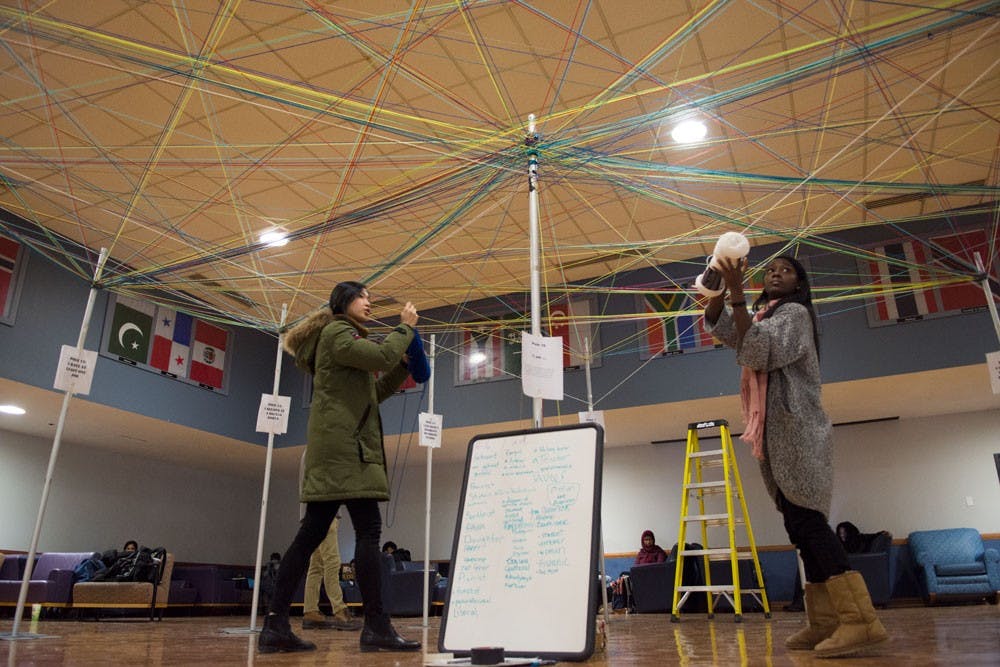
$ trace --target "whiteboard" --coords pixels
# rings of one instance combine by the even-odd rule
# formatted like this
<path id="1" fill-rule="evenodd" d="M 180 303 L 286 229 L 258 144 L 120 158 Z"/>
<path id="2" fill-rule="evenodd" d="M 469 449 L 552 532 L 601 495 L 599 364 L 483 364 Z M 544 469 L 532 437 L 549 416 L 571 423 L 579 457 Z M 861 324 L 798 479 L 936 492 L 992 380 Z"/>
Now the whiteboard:
<path id="1" fill-rule="evenodd" d="M 536 656 L 560 660 L 585 660 L 593 651 L 599 565 L 601 482 L 604 430 L 595 423 L 570 426 L 476 436 L 469 444 L 459 515 L 453 547 L 451 573 L 439 639 L 439 651 L 463 654 L 479 646 L 503 647 L 507 656 Z"/>

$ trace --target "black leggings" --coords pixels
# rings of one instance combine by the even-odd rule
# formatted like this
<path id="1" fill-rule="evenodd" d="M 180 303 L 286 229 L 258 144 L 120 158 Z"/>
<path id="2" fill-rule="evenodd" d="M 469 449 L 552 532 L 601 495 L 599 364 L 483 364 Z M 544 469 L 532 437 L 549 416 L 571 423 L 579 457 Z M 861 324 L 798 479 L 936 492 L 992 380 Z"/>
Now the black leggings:
<path id="1" fill-rule="evenodd" d="M 311 555 L 327 535 L 329 528 L 341 505 L 342 501 L 307 502 L 306 511 L 297 534 L 281 560 L 274 592 L 269 607 L 270 613 L 287 616 L 293 596 L 307 568 Z M 363 601 L 366 619 L 380 619 L 383 615 L 381 569 L 379 543 L 381 531 L 381 518 L 377 501 L 372 498 L 343 501 L 350 515 L 356 534 L 355 566 L 356 578 Z"/>
<path id="2" fill-rule="evenodd" d="M 803 561 L 807 581 L 813 583 L 822 583 L 831 577 L 844 573 L 850 569 L 847 554 L 835 532 L 831 529 L 825 516 L 818 511 L 796 505 L 788 500 L 779 489 L 777 500 L 777 505 L 783 516 L 785 528 L 792 543 L 798 548 Z"/>

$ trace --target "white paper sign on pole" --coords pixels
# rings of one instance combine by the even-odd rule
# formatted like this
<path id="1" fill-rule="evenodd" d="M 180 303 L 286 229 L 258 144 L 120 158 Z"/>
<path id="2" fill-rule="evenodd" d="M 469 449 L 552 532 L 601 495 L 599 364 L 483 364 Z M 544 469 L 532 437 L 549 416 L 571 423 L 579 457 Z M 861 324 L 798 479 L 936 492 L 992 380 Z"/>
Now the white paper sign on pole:
<path id="1" fill-rule="evenodd" d="M 1000 394 L 1000 351 L 986 353 L 987 364 L 990 376 L 991 387 L 994 394 Z"/>
<path id="2" fill-rule="evenodd" d="M 578 412 L 579 422 L 581 423 L 593 423 L 598 424 L 605 429 L 605 440 L 606 438 L 606 430 L 604 416 L 604 412 L 600 410 L 592 411 Z"/>
<path id="3" fill-rule="evenodd" d="M 522 389 L 524 394 L 531 397 L 552 400 L 563 400 L 563 352 L 562 337 L 550 337 L 536 336 L 528 332 L 522 332 Z"/>
<path id="4" fill-rule="evenodd" d="M 258 413 L 256 431 L 265 433 L 282 434 L 287 433 L 290 405 L 290 396 L 262 394 L 261 402 Z"/>
<path id="5" fill-rule="evenodd" d="M 441 448 L 441 443 L 443 423 L 443 419 L 442 415 L 422 412 L 418 414 L 419 434 L 419 445 L 424 447 L 437 448 Z"/>
<path id="6" fill-rule="evenodd" d="M 82 349 L 78 351 L 76 347 L 64 344 L 61 348 L 60 358 L 54 383 L 54 388 L 82 395 L 89 394 L 98 355 L 96 351 Z"/>

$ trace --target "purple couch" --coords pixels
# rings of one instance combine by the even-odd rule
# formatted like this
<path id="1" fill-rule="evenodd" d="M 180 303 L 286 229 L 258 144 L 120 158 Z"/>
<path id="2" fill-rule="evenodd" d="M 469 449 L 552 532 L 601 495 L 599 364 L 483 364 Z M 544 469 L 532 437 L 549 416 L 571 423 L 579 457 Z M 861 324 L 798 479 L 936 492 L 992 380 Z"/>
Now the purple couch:
<path id="1" fill-rule="evenodd" d="M 24 570 L 27 559 L 26 554 L 5 554 L 3 562 L 0 566 L 0 581 L 9 580 L 15 580 L 19 582 L 23 577 Z"/>
<path id="2" fill-rule="evenodd" d="M 48 607 L 70 607 L 72 602 L 73 570 L 82 561 L 92 556 L 94 552 L 48 552 L 38 556 L 29 583 L 26 604 L 41 604 Z M 23 573 L 22 566 L 20 578 L 0 580 L 0 606 L 13 606 L 17 604 Z M 7 571 L 6 558 L 3 571 Z"/>

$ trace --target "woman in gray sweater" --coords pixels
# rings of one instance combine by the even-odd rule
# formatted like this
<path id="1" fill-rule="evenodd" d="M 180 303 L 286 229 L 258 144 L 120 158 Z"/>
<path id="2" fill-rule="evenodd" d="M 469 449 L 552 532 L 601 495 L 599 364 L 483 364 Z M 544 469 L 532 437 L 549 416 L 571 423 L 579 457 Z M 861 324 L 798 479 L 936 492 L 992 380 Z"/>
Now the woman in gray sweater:
<path id="1" fill-rule="evenodd" d="M 741 387 L 746 428 L 742 438 L 750 444 L 768 490 L 782 515 L 789 539 L 801 552 L 807 580 L 805 596 L 808 626 L 788 638 L 784 644 L 791 649 L 813 650 L 819 658 L 852 654 L 886 641 L 889 636 L 876 616 L 864 580 L 858 572 L 851 571 L 845 550 L 828 522 L 833 483 L 831 425 L 821 405 L 817 330 L 808 277 L 802 265 L 791 256 L 778 256 L 765 267 L 763 291 L 752 305 L 753 317 L 748 311 L 743 289 L 746 260 L 722 260 L 722 273 L 728 293 L 728 307 L 725 292 L 709 300 L 704 313 L 707 327 L 716 338 L 737 351 L 737 361 L 743 368 Z"/>

